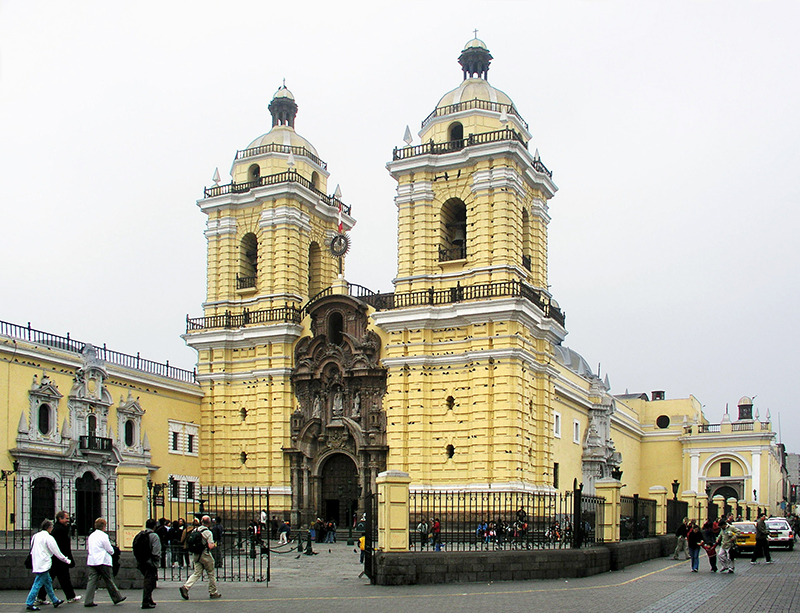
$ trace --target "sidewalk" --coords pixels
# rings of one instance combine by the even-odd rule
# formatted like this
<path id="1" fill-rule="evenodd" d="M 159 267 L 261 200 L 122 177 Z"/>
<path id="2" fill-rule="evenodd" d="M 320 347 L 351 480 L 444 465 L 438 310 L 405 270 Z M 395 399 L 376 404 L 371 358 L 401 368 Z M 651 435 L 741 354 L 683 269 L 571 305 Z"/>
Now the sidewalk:
<path id="1" fill-rule="evenodd" d="M 688 562 L 662 558 L 617 571 L 583 579 L 540 581 L 388 587 L 370 585 L 366 577 L 359 579 L 359 554 L 343 542 L 331 545 L 315 544 L 316 555 L 298 557 L 297 552 L 273 554 L 270 584 L 220 582 L 219 589 L 223 596 L 220 600 L 209 601 L 206 582 L 197 583 L 190 591 L 190 602 L 182 601 L 178 591 L 179 583 L 161 582 L 154 596 L 160 611 L 191 613 L 241 613 L 248 611 L 290 612 L 320 610 L 326 613 L 413 613 L 444 609 L 478 613 L 540 610 L 603 613 L 659 613 L 735 611 L 739 613 L 795 610 L 800 599 L 800 552 L 773 551 L 774 564 L 751 566 L 746 559 L 737 560 L 735 575 L 710 574 L 707 558 L 701 558 L 700 573 L 691 573 Z M 128 601 L 114 608 L 105 591 L 98 590 L 96 613 L 140 610 L 140 592 L 127 591 Z M 0 613 L 24 611 L 25 591 L 0 592 Z M 80 604 L 66 604 L 58 610 L 76 613 Z"/>

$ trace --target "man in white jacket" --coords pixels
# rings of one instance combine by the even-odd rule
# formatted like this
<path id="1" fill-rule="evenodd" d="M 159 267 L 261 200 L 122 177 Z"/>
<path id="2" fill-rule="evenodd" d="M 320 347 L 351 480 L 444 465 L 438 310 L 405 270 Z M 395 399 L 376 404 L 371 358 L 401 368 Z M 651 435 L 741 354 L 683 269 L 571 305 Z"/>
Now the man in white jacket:
<path id="1" fill-rule="evenodd" d="M 69 566 L 72 560 L 63 555 L 51 534 L 53 527 L 53 520 L 45 519 L 41 525 L 40 531 L 32 537 L 31 546 L 32 571 L 35 576 L 35 580 L 26 600 L 26 608 L 29 612 L 42 610 L 36 604 L 36 597 L 40 588 L 44 587 L 55 608 L 64 602 L 56 597 L 52 584 L 52 579 L 49 572 L 52 565 L 52 556 Z"/>
<path id="2" fill-rule="evenodd" d="M 87 548 L 88 552 L 87 565 L 88 573 L 87 588 L 84 607 L 95 607 L 94 595 L 99 577 L 104 578 L 110 597 L 115 605 L 127 599 L 121 593 L 114 581 L 112 571 L 112 555 L 114 551 L 108 536 L 105 531 L 108 522 L 103 518 L 97 518 L 94 523 L 95 529 L 87 539 Z"/>

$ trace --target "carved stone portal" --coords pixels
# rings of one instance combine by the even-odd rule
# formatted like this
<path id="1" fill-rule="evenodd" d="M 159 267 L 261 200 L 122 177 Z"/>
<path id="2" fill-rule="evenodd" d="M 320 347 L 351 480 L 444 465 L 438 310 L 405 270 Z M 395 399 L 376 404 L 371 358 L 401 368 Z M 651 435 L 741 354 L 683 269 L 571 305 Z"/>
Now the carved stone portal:
<path id="1" fill-rule="evenodd" d="M 300 339 L 295 347 L 295 365 L 292 376 L 297 405 L 291 419 L 291 445 L 283 450 L 290 458 L 292 486 L 292 521 L 294 525 L 306 524 L 317 519 L 334 519 L 342 528 L 364 509 L 364 496 L 375 489 L 375 480 L 379 472 L 385 470 L 388 447 L 386 443 L 386 421 L 382 403 L 386 390 L 387 371 L 379 363 L 381 340 L 374 331 L 368 329 L 367 305 L 346 295 L 330 295 L 314 303 L 310 310 L 312 335 Z"/>

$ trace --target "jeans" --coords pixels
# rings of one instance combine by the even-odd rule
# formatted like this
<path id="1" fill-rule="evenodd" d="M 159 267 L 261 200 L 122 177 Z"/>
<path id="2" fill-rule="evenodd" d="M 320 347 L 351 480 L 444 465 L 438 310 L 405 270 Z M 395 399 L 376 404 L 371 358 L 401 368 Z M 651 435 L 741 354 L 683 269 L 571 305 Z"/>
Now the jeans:
<path id="1" fill-rule="evenodd" d="M 695 571 L 699 570 L 699 559 L 700 547 L 693 547 L 689 546 L 689 551 L 691 562 L 691 569 Z"/>
<path id="2" fill-rule="evenodd" d="M 85 595 L 85 599 L 84 606 L 90 606 L 94 601 L 94 596 L 97 586 L 98 580 L 101 576 L 105 581 L 108 592 L 111 599 L 115 604 L 121 601 L 123 597 L 113 578 L 111 566 L 102 565 L 96 566 L 87 566 L 88 573 L 87 588 Z"/>
<path id="3" fill-rule="evenodd" d="M 34 606 L 39 589 L 43 587 L 53 603 L 59 602 L 52 585 L 52 579 L 48 570 L 41 573 L 35 573 L 35 577 L 33 585 L 26 599 L 26 606 L 30 607 Z"/>
<path id="4" fill-rule="evenodd" d="M 49 573 L 52 579 L 58 579 L 62 590 L 64 590 L 65 598 L 69 600 L 75 598 L 75 591 L 71 583 L 71 579 L 69 571 L 70 567 L 54 557 L 52 560 L 52 565 Z M 41 588 L 38 597 L 43 600 L 45 599 L 45 593 L 44 588 Z"/>

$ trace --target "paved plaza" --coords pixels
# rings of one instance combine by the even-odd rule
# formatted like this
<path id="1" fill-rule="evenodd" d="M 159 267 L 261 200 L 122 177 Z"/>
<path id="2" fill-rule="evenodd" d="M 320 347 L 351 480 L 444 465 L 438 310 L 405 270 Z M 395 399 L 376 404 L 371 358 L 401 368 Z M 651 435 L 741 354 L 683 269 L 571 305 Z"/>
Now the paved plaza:
<path id="1" fill-rule="evenodd" d="M 331 545 L 315 545 L 316 555 L 308 556 L 290 552 L 273 554 L 270 584 L 221 582 L 219 588 L 223 595 L 221 600 L 208 600 L 207 583 L 200 582 L 191 589 L 189 603 L 180 598 L 177 582 L 161 582 L 154 596 L 161 612 L 216 613 L 322 611 L 326 613 L 399 613 L 443 610 L 487 613 L 491 611 L 577 611 L 593 613 L 647 613 L 718 612 L 756 613 L 800 611 L 800 552 L 777 551 L 773 553 L 774 564 L 751 565 L 746 558 L 738 560 L 734 576 L 710 573 L 707 558 L 701 558 L 700 573 L 690 573 L 689 562 L 662 558 L 617 571 L 582 579 L 390 587 L 372 586 L 366 578 L 359 578 L 358 553 L 342 542 Z M 104 590 L 98 590 L 96 612 L 139 610 L 141 592 L 129 590 L 127 602 L 114 607 Z M 0 613 L 24 611 L 25 592 L 4 590 L 0 595 Z M 64 604 L 59 611 L 84 611 L 80 604 Z"/>

